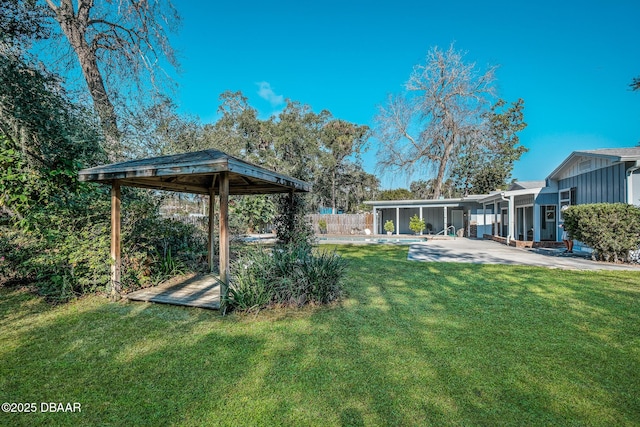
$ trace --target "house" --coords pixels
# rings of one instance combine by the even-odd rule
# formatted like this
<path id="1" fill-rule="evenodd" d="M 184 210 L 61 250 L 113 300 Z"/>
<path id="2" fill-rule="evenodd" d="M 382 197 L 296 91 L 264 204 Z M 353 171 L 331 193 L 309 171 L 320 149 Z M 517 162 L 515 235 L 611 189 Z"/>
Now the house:
<path id="1" fill-rule="evenodd" d="M 626 203 L 640 206 L 640 147 L 574 151 L 543 181 L 515 182 L 506 190 L 483 195 L 475 195 L 457 199 L 378 201 L 365 202 L 373 206 L 375 232 L 381 233 L 383 223 L 390 218 L 396 226 L 396 234 L 409 233 L 409 218 L 415 214 L 432 225 L 434 233 L 463 229 L 466 236 L 474 237 L 489 237 L 517 245 L 536 246 L 551 245 L 561 240 L 562 206 L 591 203 Z"/>
<path id="2" fill-rule="evenodd" d="M 413 233 L 409 227 L 410 218 L 415 215 L 424 220 L 428 230 L 430 224 L 432 233 L 454 233 L 458 230 L 463 229 L 469 224 L 468 215 L 476 213 L 481 206 L 477 201 L 483 196 L 470 196 L 462 198 L 419 200 L 368 201 L 364 203 L 373 205 L 373 233 L 384 234 L 383 227 L 386 221 L 391 220 L 395 226 L 395 235 Z M 466 235 L 472 235 L 468 231 Z"/>

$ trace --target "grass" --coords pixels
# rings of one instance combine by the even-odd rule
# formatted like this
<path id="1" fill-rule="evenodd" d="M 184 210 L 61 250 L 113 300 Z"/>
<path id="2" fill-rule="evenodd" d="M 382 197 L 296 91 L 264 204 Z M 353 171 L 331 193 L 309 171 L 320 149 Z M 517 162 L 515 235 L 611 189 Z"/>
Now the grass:
<path id="1" fill-rule="evenodd" d="M 65 305 L 51 306 L 20 290 L 0 289 L 0 402 L 81 402 L 82 413 L 53 413 L 15 414 L 0 413 L 0 425 L 350 425 L 546 425 L 640 426 L 640 272 L 579 272 L 527 267 L 408 262 L 406 246 L 337 246 L 349 262 L 346 299 L 340 304 L 222 317 L 217 312 L 160 305 L 111 303 L 95 295 Z"/>

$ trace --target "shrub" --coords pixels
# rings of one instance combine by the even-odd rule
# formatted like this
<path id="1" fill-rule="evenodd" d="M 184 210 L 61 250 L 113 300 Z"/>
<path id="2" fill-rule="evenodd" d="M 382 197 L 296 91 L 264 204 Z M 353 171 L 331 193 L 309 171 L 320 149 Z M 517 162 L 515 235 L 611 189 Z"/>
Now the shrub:
<path id="1" fill-rule="evenodd" d="M 274 217 L 274 225 L 278 239 L 285 245 L 292 245 L 296 247 L 301 247 L 310 250 L 314 243 L 315 239 L 315 234 L 311 223 L 306 216 L 306 209 L 307 201 L 304 195 L 296 193 L 287 193 L 278 197 L 277 204 L 279 213 Z"/>
<path id="2" fill-rule="evenodd" d="M 572 206 L 563 212 L 564 224 L 571 237 L 584 243 L 593 249 L 592 259 L 617 262 L 629 260 L 630 252 L 637 251 L 640 244 L 640 208 L 631 205 L 619 203 L 613 204 L 598 203 Z"/>
<path id="3" fill-rule="evenodd" d="M 396 229 L 392 220 L 387 220 L 384 225 L 384 230 L 387 232 L 392 232 Z"/>
<path id="4" fill-rule="evenodd" d="M 416 233 L 420 233 L 424 230 L 426 226 L 424 220 L 419 218 L 418 215 L 415 215 L 410 218 L 410 223 L 409 225 L 410 229 Z"/>
<path id="5" fill-rule="evenodd" d="M 318 220 L 318 225 L 320 233 L 325 234 L 327 231 L 327 222 L 325 219 L 322 219 Z"/>
<path id="6" fill-rule="evenodd" d="M 233 264 L 228 297 L 222 301 L 226 307 L 242 311 L 254 311 L 272 305 L 287 305 L 300 306 L 308 303 L 325 304 L 338 299 L 342 294 L 342 280 L 345 273 L 346 261 L 334 252 L 310 251 L 303 247 L 289 245 L 273 248 L 259 247 L 242 255 Z"/>
<path id="7" fill-rule="evenodd" d="M 106 188 L 95 185 L 86 185 L 81 193 L 67 194 L 63 200 L 54 199 L 44 206 L 35 206 L 25 213 L 20 223 L 15 223 L 3 217 L 0 226 L 0 283 L 28 285 L 51 301 L 63 302 L 88 293 L 106 291 L 110 282 L 110 204 Z M 197 269 L 206 245 L 206 237 L 196 227 L 160 217 L 152 198 L 137 190 L 127 189 L 128 193 L 124 198 L 122 225 L 122 241 L 121 282 L 123 290 L 128 291 L 153 284 L 184 271 Z"/>

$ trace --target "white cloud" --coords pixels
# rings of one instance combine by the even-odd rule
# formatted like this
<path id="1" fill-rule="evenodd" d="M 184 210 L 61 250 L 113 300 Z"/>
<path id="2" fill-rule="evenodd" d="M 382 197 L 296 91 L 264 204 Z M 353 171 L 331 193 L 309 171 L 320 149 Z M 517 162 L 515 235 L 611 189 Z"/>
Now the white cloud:
<path id="1" fill-rule="evenodd" d="M 271 87 L 270 83 L 262 81 L 256 84 L 259 86 L 258 95 L 262 98 L 269 101 L 273 108 L 284 103 L 284 97 L 281 95 L 276 95 Z"/>

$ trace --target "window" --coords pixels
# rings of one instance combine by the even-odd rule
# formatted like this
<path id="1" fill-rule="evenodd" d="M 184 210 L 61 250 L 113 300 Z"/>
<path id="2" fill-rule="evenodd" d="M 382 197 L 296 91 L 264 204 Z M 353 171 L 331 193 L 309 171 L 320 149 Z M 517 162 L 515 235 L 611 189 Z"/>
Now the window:
<path id="1" fill-rule="evenodd" d="M 545 214 L 545 222 L 555 222 L 555 213 L 556 207 L 552 205 L 553 206 L 544 206 Z"/>
<path id="2" fill-rule="evenodd" d="M 562 219 L 562 211 L 567 207 L 576 204 L 576 187 L 565 189 L 560 191 L 560 219 Z"/>

